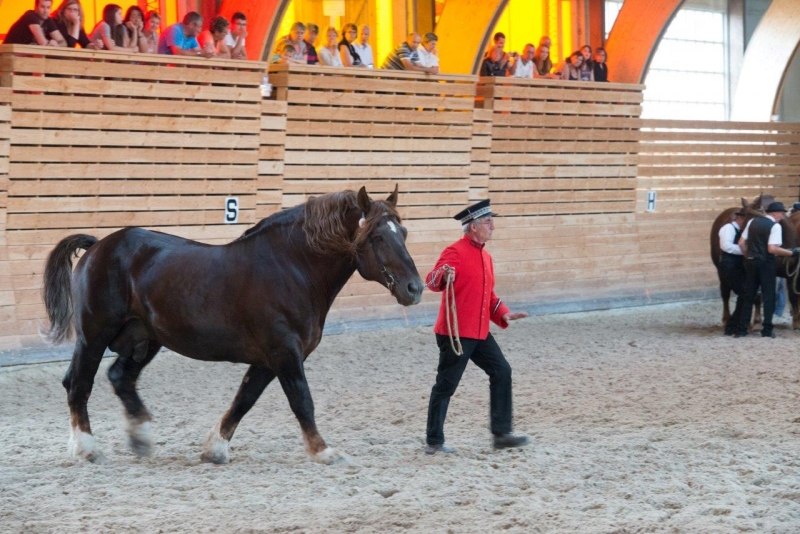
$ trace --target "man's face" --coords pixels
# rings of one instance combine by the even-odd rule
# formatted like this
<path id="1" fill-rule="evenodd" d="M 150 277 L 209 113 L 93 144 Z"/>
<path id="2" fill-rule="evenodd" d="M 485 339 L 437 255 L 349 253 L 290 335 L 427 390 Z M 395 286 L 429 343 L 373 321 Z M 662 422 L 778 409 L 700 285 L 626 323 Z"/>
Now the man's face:
<path id="1" fill-rule="evenodd" d="M 245 29 L 247 25 L 247 20 L 237 19 L 232 22 L 230 30 L 233 35 L 240 35 L 241 31 Z"/>
<path id="2" fill-rule="evenodd" d="M 504 52 L 502 48 L 498 46 L 494 47 L 496 48 L 493 48 L 491 57 L 493 61 L 497 62 L 501 60 L 504 56 Z"/>
<path id="3" fill-rule="evenodd" d="M 409 38 L 408 45 L 413 49 L 411 50 L 416 50 L 418 47 L 421 41 L 421 37 L 418 35 L 414 35 L 410 40 Z"/>
<path id="4" fill-rule="evenodd" d="M 317 37 L 317 32 L 311 29 L 307 29 L 305 33 L 305 40 L 309 43 L 313 45 L 314 45 Z"/>
<path id="5" fill-rule="evenodd" d="M 506 39 L 503 37 L 499 38 L 495 41 L 495 47 L 499 47 L 501 50 L 504 49 Z"/>
<path id="6" fill-rule="evenodd" d="M 200 19 L 191 23 L 186 26 L 186 35 L 189 37 L 193 37 L 197 36 L 200 32 L 202 28 L 203 21 L 204 20 Z"/>
<path id="7" fill-rule="evenodd" d="M 494 226 L 493 217 L 484 217 L 472 223 L 474 230 L 473 236 L 476 241 L 480 243 L 487 243 L 492 237 Z"/>
<path id="8" fill-rule="evenodd" d="M 299 28 L 295 28 L 297 29 L 293 29 L 290 33 L 290 37 L 293 42 L 298 43 L 303 39 L 304 30 Z"/>
<path id="9" fill-rule="evenodd" d="M 430 52 L 436 47 L 437 41 L 434 40 L 424 44 L 425 45 L 423 45 L 426 51 Z"/>
<path id="10" fill-rule="evenodd" d="M 52 0 L 39 0 L 35 7 L 35 11 L 39 17 L 44 19 L 48 18 L 51 12 L 52 4 Z"/>
<path id="11" fill-rule="evenodd" d="M 370 35 L 371 32 L 369 27 L 363 27 L 361 31 L 361 42 L 362 44 L 366 44 L 368 42 Z"/>
<path id="12" fill-rule="evenodd" d="M 776 222 L 781 222 L 781 221 L 784 217 L 784 212 L 780 211 L 776 212 L 772 212 L 767 214 L 771 216 L 775 219 Z"/>
<path id="13" fill-rule="evenodd" d="M 533 47 L 528 47 L 527 52 L 525 55 L 525 60 L 528 61 L 532 61 L 535 55 L 535 48 Z"/>

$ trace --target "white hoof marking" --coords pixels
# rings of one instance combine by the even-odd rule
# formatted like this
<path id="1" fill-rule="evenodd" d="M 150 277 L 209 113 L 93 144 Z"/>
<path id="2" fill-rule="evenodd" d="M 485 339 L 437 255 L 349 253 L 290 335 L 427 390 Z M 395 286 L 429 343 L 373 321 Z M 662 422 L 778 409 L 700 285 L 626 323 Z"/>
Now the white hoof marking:
<path id="1" fill-rule="evenodd" d="M 129 436 L 129 444 L 133 452 L 140 458 L 150 456 L 152 450 L 151 427 L 150 421 L 137 418 L 128 418 L 127 432 Z"/>
<path id="2" fill-rule="evenodd" d="M 345 459 L 344 455 L 340 453 L 331 447 L 327 447 L 327 448 L 320 452 L 315 455 L 312 455 L 311 458 L 316 462 L 326 465 L 330 465 L 337 462 L 342 461 Z"/>
<path id="3" fill-rule="evenodd" d="M 94 436 L 73 427 L 71 430 L 68 445 L 69 454 L 76 459 L 94 462 L 102 460 L 102 456 L 97 449 L 96 442 Z"/>
<path id="4" fill-rule="evenodd" d="M 229 458 L 228 449 L 229 441 L 224 439 L 220 433 L 220 425 L 218 422 L 208 436 L 203 445 L 203 451 L 200 458 L 204 462 L 209 462 L 217 464 L 224 464 L 229 462 Z"/>

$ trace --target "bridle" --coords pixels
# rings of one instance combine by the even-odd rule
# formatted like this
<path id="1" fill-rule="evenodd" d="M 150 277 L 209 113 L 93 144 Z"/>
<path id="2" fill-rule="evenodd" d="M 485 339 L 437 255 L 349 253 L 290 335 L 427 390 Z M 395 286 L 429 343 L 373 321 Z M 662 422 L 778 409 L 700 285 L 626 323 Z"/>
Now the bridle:
<path id="1" fill-rule="evenodd" d="M 389 289 L 390 293 L 394 295 L 394 289 L 396 282 L 395 278 L 388 270 L 375 249 L 374 242 L 375 238 L 370 235 L 367 240 L 372 251 L 374 257 L 380 269 L 380 271 L 384 277 L 387 289 Z M 362 211 L 362 217 L 358 225 L 363 228 L 363 225 L 361 221 L 365 221 L 365 215 Z"/>

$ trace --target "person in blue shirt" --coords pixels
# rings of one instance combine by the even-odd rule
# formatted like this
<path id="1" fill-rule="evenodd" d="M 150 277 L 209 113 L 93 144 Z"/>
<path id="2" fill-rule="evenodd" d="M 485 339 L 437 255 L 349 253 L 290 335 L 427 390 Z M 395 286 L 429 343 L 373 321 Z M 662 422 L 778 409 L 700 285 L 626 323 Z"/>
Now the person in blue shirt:
<path id="1" fill-rule="evenodd" d="M 184 17 L 182 23 L 176 23 L 170 26 L 161 34 L 158 44 L 158 53 L 161 54 L 187 56 L 197 56 L 210 57 L 211 54 L 201 48 L 196 37 L 201 32 L 203 19 L 199 13 L 195 12 L 189 12 Z"/>

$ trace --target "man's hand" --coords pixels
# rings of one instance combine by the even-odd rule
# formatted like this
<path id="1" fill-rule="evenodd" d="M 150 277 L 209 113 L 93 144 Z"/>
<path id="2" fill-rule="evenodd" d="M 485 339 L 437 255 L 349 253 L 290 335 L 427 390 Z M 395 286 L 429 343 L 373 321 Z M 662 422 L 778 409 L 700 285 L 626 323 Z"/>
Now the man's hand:
<path id="1" fill-rule="evenodd" d="M 454 268 L 447 265 L 444 266 L 445 276 L 445 281 L 446 283 L 450 283 L 454 282 L 455 278 L 455 268 Z"/>
<path id="2" fill-rule="evenodd" d="M 792 252 L 792 256 L 799 257 L 800 257 L 800 247 L 794 247 L 791 252 Z"/>
<path id="3" fill-rule="evenodd" d="M 505 322 L 508 322 L 520 319 L 527 318 L 528 314 L 525 312 L 510 312 L 503 315 L 502 318 Z"/>

